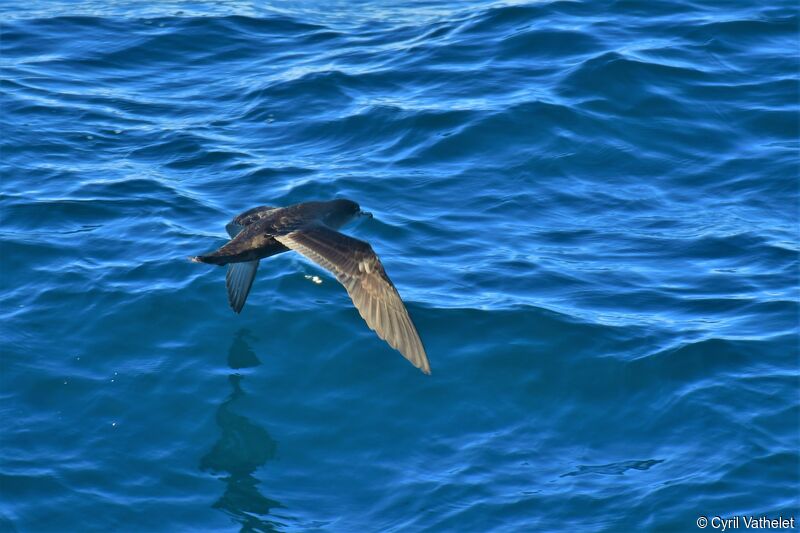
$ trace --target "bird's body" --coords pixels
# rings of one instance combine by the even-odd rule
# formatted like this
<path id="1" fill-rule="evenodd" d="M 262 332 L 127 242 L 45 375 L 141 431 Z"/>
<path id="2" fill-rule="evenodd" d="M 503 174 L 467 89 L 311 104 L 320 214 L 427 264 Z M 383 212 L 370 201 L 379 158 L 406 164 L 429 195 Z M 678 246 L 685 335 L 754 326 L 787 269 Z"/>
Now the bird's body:
<path id="1" fill-rule="evenodd" d="M 335 231 L 360 214 L 364 214 L 356 202 L 340 199 L 325 202 L 307 202 L 284 207 L 259 206 L 239 214 L 225 227 L 232 239 L 213 253 L 191 258 L 192 261 L 218 265 L 229 265 L 226 280 L 229 302 L 235 312 L 240 312 L 247 298 L 260 260 L 287 251 L 294 250 L 333 273 L 346 289 L 362 317 L 377 334 L 422 371 L 429 374 L 430 368 L 424 348 L 414 325 L 398 293 L 369 244 Z"/>

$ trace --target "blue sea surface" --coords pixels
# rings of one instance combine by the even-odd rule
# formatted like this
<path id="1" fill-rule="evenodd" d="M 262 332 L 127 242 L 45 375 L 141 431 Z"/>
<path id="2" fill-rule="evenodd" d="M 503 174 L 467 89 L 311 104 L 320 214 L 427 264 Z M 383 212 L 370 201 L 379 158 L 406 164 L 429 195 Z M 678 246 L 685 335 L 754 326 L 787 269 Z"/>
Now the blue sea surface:
<path id="1" fill-rule="evenodd" d="M 0 4 L 0 187 L 0 341 L 0 531 L 20 532 L 348 532 L 697 531 L 698 517 L 768 516 L 800 519 L 800 8 L 796 1 L 663 0 L 379 2 L 54 2 L 9 0 Z M 340 197 L 355 200 L 375 215 L 343 230 L 372 244 L 407 305 L 428 351 L 433 373 L 426 377 L 369 330 L 332 274 L 291 252 L 262 261 L 250 298 L 240 316 L 228 309 L 223 269 L 186 260 L 226 243 L 225 223 L 246 208 Z"/>

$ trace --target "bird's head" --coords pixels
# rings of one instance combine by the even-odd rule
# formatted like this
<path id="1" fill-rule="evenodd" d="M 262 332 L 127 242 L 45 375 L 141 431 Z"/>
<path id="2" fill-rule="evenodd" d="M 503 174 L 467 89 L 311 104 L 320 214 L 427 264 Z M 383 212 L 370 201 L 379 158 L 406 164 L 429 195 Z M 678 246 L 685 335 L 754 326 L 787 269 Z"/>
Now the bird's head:
<path id="1" fill-rule="evenodd" d="M 350 200 L 342 199 L 338 199 L 327 202 L 327 212 L 324 217 L 325 223 L 332 227 L 336 228 L 340 227 L 353 219 L 357 216 L 361 215 L 372 216 L 368 213 L 363 211 L 357 203 Z"/>

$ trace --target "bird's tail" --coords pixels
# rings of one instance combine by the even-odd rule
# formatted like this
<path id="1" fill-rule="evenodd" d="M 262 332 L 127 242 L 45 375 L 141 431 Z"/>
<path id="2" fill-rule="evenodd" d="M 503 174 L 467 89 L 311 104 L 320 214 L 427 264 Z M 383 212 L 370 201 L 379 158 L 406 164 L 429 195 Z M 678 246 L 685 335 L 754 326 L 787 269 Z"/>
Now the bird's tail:
<path id="1" fill-rule="evenodd" d="M 215 265 L 222 266 L 228 263 L 230 258 L 218 255 L 212 254 L 208 254 L 210 255 L 192 256 L 188 257 L 189 260 L 196 263 L 200 263 L 211 264 Z"/>

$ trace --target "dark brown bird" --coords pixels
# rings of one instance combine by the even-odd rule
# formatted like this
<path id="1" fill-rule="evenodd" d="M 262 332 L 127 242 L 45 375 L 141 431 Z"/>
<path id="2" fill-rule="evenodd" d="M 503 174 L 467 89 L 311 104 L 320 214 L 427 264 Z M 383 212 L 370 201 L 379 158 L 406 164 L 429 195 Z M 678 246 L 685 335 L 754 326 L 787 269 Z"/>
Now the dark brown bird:
<path id="1" fill-rule="evenodd" d="M 236 314 L 241 311 L 251 288 L 260 259 L 291 250 L 298 252 L 331 272 L 346 289 L 359 313 L 373 331 L 424 373 L 430 374 L 430 368 L 424 347 L 405 306 L 377 256 L 368 243 L 345 235 L 336 230 L 357 216 L 369 214 L 362 211 L 358 204 L 349 200 L 338 199 L 324 202 L 307 202 L 284 207 L 260 206 L 241 213 L 225 226 L 232 239 L 213 253 L 189 258 L 195 262 L 228 266 L 226 281 L 229 303 Z"/>

